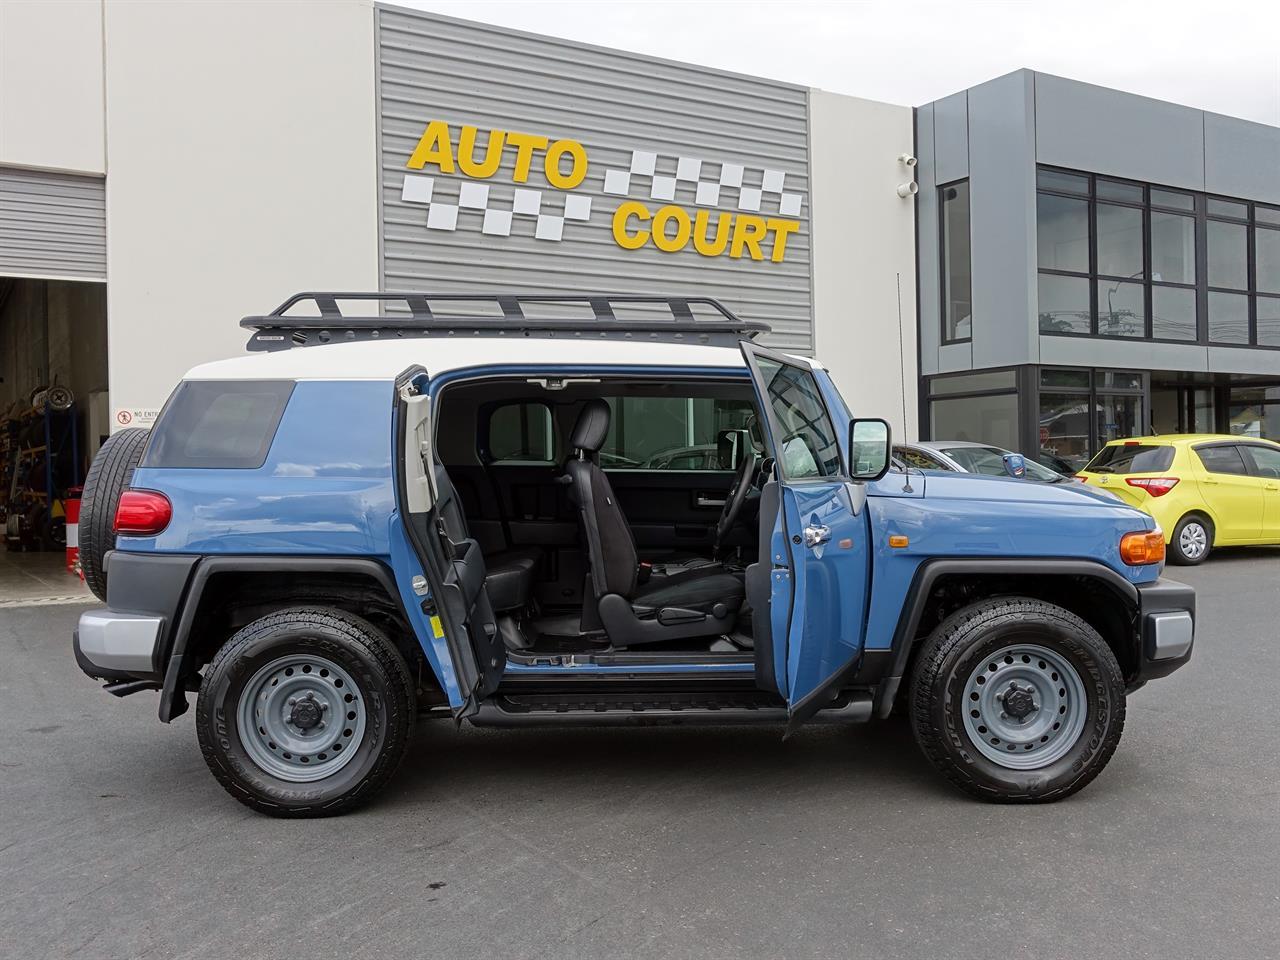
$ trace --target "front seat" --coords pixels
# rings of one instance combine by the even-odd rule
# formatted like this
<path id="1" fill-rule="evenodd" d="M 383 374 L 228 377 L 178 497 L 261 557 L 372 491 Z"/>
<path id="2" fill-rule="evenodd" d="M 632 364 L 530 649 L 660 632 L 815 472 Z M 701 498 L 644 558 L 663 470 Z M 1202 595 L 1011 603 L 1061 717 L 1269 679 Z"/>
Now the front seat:
<path id="1" fill-rule="evenodd" d="M 571 500 L 576 505 L 589 559 L 591 600 L 595 602 L 599 620 L 615 647 L 685 638 L 720 635 L 731 631 L 745 594 L 742 577 L 717 565 L 687 569 L 670 576 L 657 576 L 642 585 L 638 581 L 638 558 L 631 529 L 617 501 L 607 476 L 599 465 L 599 452 L 608 434 L 611 412 L 605 400 L 588 400 L 579 415 L 570 440 L 575 455 L 566 464 Z"/>

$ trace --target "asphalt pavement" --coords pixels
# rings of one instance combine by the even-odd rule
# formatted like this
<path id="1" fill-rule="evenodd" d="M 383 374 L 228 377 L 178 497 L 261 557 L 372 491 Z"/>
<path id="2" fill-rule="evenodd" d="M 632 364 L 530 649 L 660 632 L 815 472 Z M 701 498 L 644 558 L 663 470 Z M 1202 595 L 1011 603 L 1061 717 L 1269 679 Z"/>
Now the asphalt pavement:
<path id="1" fill-rule="evenodd" d="M 153 693 L 117 701 L 77 671 L 68 640 L 82 604 L 0 607 L 0 957 L 546 957 L 1262 957 L 1280 954 L 1280 644 L 1280 550 L 1224 552 L 1199 569 L 1169 571 L 1199 589 L 1197 652 L 1189 667 L 1132 695 L 1124 739 L 1106 771 L 1082 793 L 1056 805 L 1001 807 L 959 796 L 924 763 L 905 723 L 809 729 L 782 743 L 780 728 L 488 731 L 429 722 L 418 729 L 408 760 L 386 794 L 358 813 L 334 820 L 284 822 L 256 815 L 225 795 L 202 764 L 190 714 L 168 727 L 157 722 Z"/>

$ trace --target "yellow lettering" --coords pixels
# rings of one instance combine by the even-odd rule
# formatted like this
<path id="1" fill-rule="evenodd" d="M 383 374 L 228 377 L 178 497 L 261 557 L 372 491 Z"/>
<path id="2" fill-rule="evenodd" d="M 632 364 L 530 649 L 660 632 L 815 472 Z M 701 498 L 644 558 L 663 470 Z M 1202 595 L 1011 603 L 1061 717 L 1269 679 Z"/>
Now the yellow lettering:
<path id="1" fill-rule="evenodd" d="M 685 247 L 690 239 L 691 223 L 688 213 L 679 206 L 669 205 L 661 208 L 654 214 L 653 225 L 653 243 L 660 250 L 667 252 L 676 252 Z M 674 236 L 667 236 L 667 225 L 674 220 L 676 224 L 676 232 Z"/>
<path id="2" fill-rule="evenodd" d="M 475 141 L 479 130 L 473 126 L 463 126 L 459 137 L 457 163 L 462 173 L 470 177 L 482 179 L 492 177 L 500 167 L 506 134 L 503 130 L 490 130 L 483 161 L 477 164 L 474 158 Z"/>
<path id="3" fill-rule="evenodd" d="M 581 143 L 569 140 L 559 140 L 549 144 L 544 161 L 546 179 L 552 186 L 565 190 L 572 189 L 580 185 L 587 175 L 587 157 L 585 149 Z M 560 162 L 565 154 L 571 158 L 572 166 L 568 175 L 562 174 Z"/>
<path id="4" fill-rule="evenodd" d="M 454 164 L 452 154 L 452 146 L 448 126 L 445 121 L 430 121 L 406 165 L 409 169 L 421 169 L 429 163 L 438 166 L 441 173 L 454 174 Z"/>
<path id="5" fill-rule="evenodd" d="M 732 222 L 731 214 L 719 213 L 714 241 L 709 242 L 707 238 L 707 231 L 711 212 L 705 209 L 697 211 L 694 221 L 693 240 L 696 251 L 703 256 L 712 257 L 720 255 L 724 252 L 729 241 L 729 229 Z"/>
<path id="6" fill-rule="evenodd" d="M 514 181 L 520 183 L 527 182 L 532 160 L 533 150 L 547 148 L 548 138 L 544 136 L 513 132 L 509 132 L 506 138 L 507 143 L 517 148 L 517 152 L 513 177 Z"/>
<path id="7" fill-rule="evenodd" d="M 619 205 L 614 215 L 612 225 L 613 236 L 617 244 L 625 249 L 632 250 L 639 249 L 645 245 L 650 235 L 648 230 L 638 229 L 632 234 L 627 233 L 628 227 L 627 220 L 634 215 L 640 223 L 650 221 L 650 212 L 642 203 L 635 201 L 628 201 Z"/>
<path id="8" fill-rule="evenodd" d="M 767 229 L 765 220 L 758 216 L 747 214 L 739 214 L 735 221 L 731 245 L 730 256 L 734 258 L 741 258 L 744 246 L 753 260 L 763 260 L 763 255 L 760 246 L 760 240 L 765 236 Z"/>
<path id="9" fill-rule="evenodd" d="M 782 262 L 784 258 L 787 239 L 788 235 L 799 230 L 800 225 L 798 221 L 775 219 L 770 218 L 767 222 L 767 227 L 774 232 L 774 240 L 771 258 L 772 262 Z"/>

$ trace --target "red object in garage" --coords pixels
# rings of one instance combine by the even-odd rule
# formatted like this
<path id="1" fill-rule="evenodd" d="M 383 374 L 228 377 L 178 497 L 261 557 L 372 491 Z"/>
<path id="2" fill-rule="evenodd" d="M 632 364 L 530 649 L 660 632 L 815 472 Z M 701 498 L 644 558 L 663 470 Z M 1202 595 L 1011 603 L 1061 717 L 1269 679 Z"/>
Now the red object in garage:
<path id="1" fill-rule="evenodd" d="M 79 555 L 78 536 L 78 522 L 80 513 L 82 487 L 73 487 L 68 489 L 64 502 L 66 547 L 66 565 L 69 573 L 79 574 L 83 580 L 83 574 L 79 571 L 78 564 Z"/>

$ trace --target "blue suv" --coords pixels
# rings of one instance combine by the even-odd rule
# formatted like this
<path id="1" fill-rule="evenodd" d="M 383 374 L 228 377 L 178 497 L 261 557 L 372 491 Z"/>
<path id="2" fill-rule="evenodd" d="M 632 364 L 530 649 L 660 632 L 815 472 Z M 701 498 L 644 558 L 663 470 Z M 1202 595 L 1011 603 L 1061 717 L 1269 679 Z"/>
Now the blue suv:
<path id="1" fill-rule="evenodd" d="M 80 526 L 85 579 L 107 606 L 82 615 L 73 643 L 79 666 L 117 696 L 158 690 L 161 721 L 181 716 L 195 691 L 198 739 L 212 773 L 238 800 L 273 816 L 338 814 L 370 798 L 393 774 L 419 718 L 450 718 L 481 726 L 706 724 L 852 722 L 906 716 L 927 759 L 962 790 L 991 801 L 1053 801 L 1080 789 L 1102 771 L 1120 741 L 1128 693 L 1190 660 L 1194 627 L 1194 591 L 1162 577 L 1164 539 L 1149 516 L 1078 486 L 1039 485 L 979 475 L 890 470 L 891 439 L 885 421 L 853 417 L 821 364 L 757 345 L 763 324 L 742 321 L 714 301 L 696 298 L 311 293 L 294 296 L 270 315 L 245 319 L 252 355 L 198 366 L 177 387 L 151 431 L 123 430 L 104 444 L 87 478 Z M 654 453 L 684 447 L 709 451 L 696 468 Z"/>

